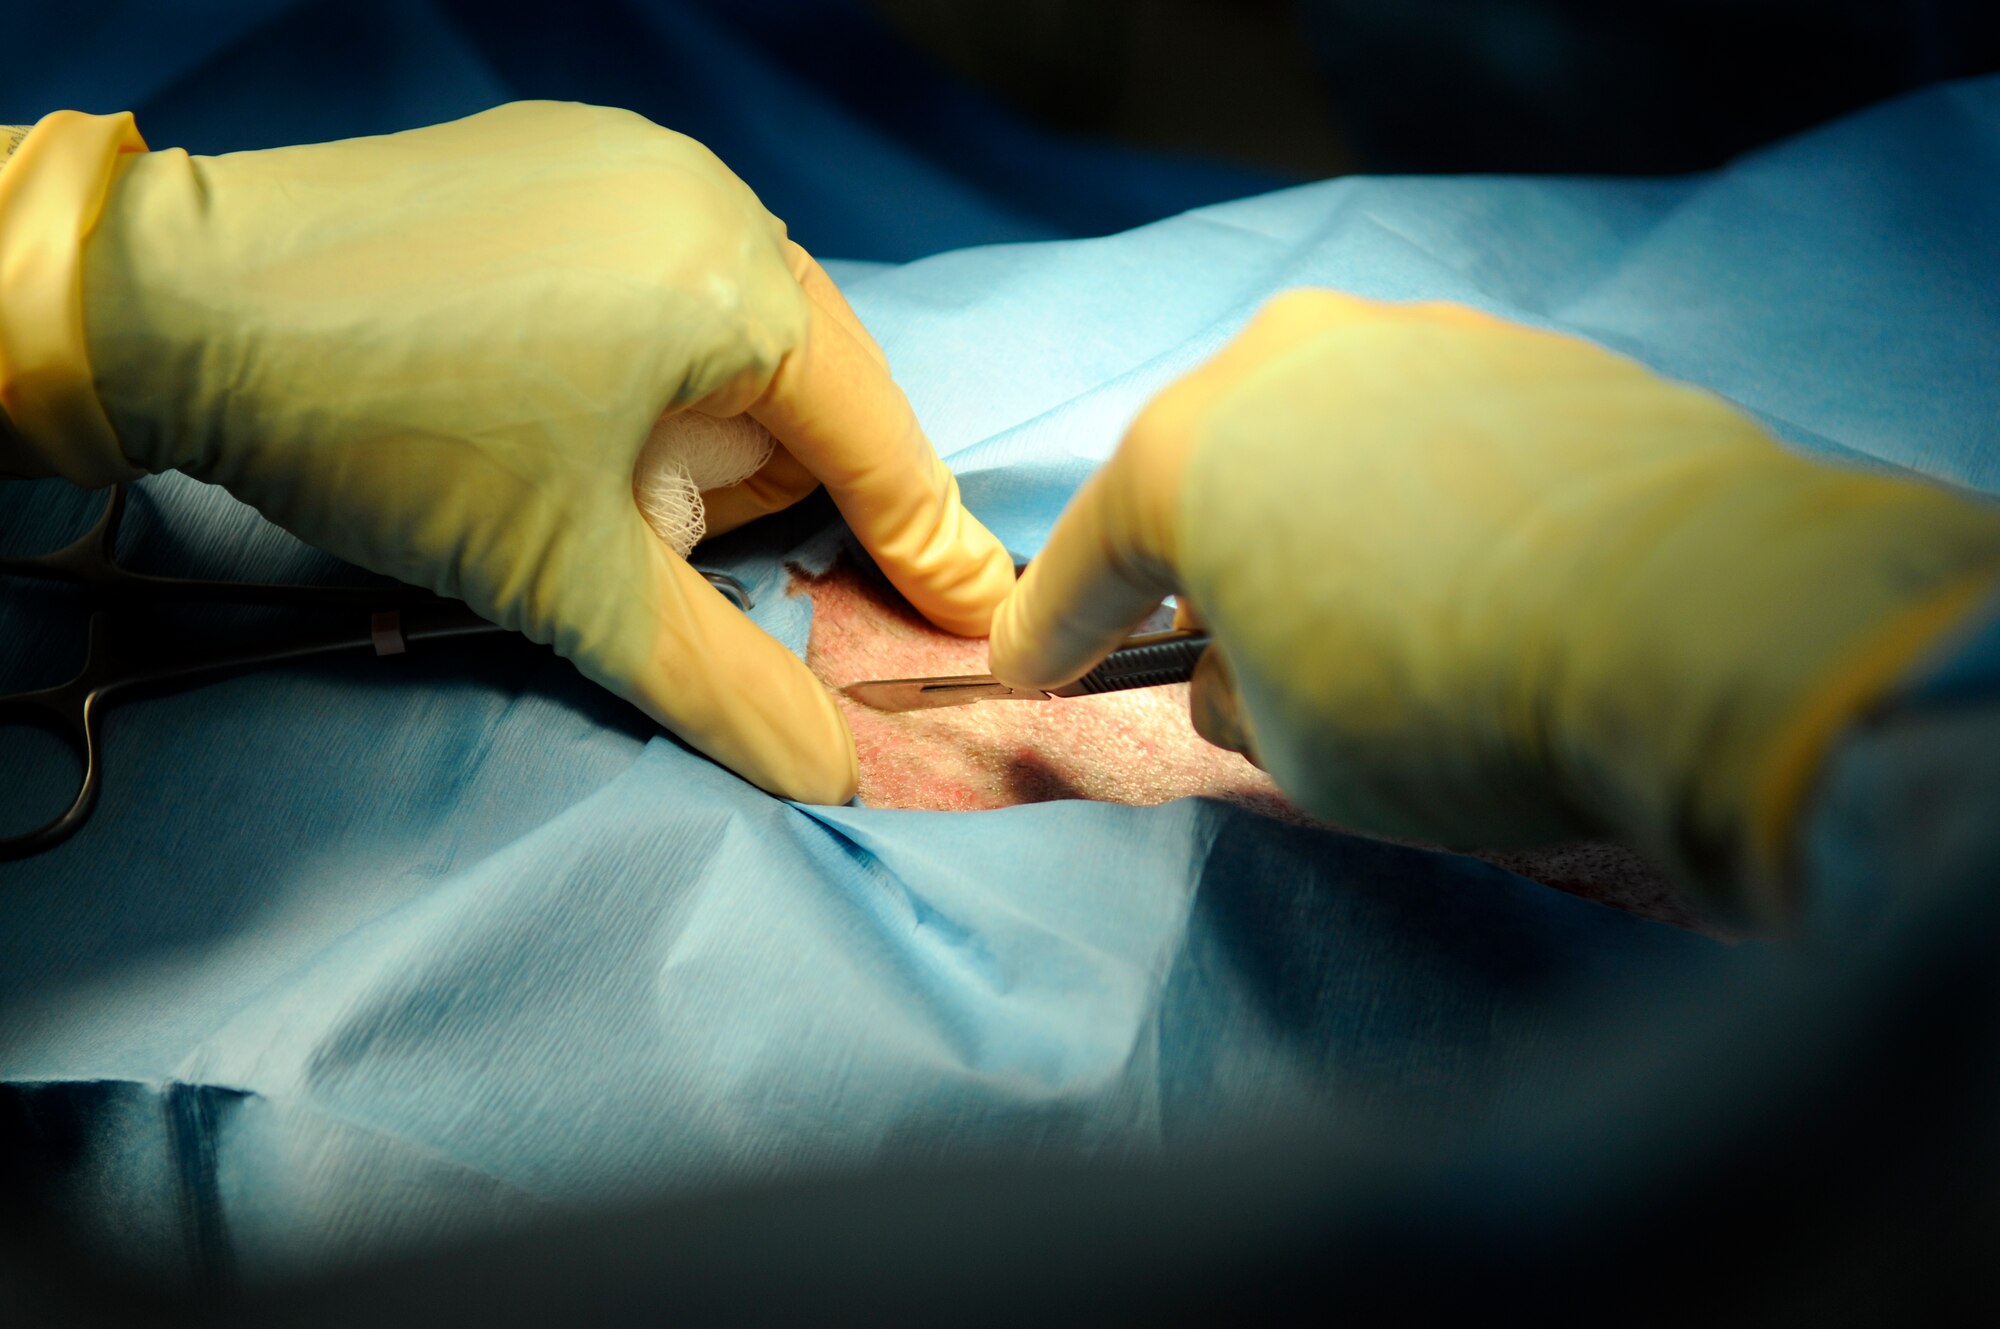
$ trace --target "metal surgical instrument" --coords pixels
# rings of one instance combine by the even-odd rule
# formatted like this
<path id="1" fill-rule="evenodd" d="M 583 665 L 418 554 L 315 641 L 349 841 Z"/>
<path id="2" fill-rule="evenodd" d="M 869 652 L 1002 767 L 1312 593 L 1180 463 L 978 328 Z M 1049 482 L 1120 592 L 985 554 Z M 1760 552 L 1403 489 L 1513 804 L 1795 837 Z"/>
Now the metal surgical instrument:
<path id="1" fill-rule="evenodd" d="M 123 485 L 114 487 L 104 511 L 80 538 L 59 550 L 35 556 L 0 558 L 0 574 L 68 583 L 80 587 L 91 604 L 86 657 L 78 674 L 56 686 L 0 697 L 0 726 L 23 725 L 44 730 L 67 743 L 82 764 L 81 783 L 68 807 L 48 823 L 23 834 L 0 837 L 0 861 L 22 858 L 52 848 L 79 830 L 95 809 L 102 786 L 103 750 L 102 719 L 106 704 L 131 690 L 172 684 L 183 679 L 368 647 L 380 655 L 401 654 L 413 643 L 502 632 L 462 603 L 408 585 L 355 586 L 291 585 L 157 576 L 128 570 L 116 561 L 116 540 L 127 496 Z M 279 607 L 328 611 L 325 622 L 275 630 L 248 640 L 216 640 L 176 628 L 145 611 L 164 603 Z M 749 593 L 740 581 L 720 572 L 703 572 L 706 580 L 741 609 L 751 608 Z"/>
<path id="2" fill-rule="evenodd" d="M 991 700 L 1047 701 L 1057 698 L 1071 698 L 1189 681 L 1210 638 L 1205 632 L 1186 629 L 1133 636 L 1078 680 L 1053 690 L 1010 688 L 989 674 L 859 682 L 841 690 L 849 697 L 878 710 L 898 712 L 945 707 Z"/>

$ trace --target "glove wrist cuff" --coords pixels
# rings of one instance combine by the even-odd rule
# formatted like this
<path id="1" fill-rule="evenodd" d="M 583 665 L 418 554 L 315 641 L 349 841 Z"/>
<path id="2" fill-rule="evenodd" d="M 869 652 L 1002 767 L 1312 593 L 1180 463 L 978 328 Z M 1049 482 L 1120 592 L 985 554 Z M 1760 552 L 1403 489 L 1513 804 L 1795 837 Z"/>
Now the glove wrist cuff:
<path id="1" fill-rule="evenodd" d="M 1759 467 L 1738 468 L 1683 529 L 1661 541 L 1652 557 L 1606 585 L 1616 604 L 1579 605 L 1557 728 L 1566 788 L 1577 802 L 1637 838 L 1722 915 L 1755 928 L 1782 926 L 1810 905 L 1794 897 L 1792 845 L 1832 745 L 1985 600 L 2000 577 L 2000 512 L 1927 484 L 1775 458 Z"/>
<path id="2" fill-rule="evenodd" d="M 100 217 L 119 156 L 147 150 L 130 113 L 102 116 L 60 110 L 44 118 L 26 134 L 0 170 L 0 408 L 8 423 L 0 429 L 0 471 L 61 476 L 90 488 L 125 481 L 143 473 L 124 454 L 96 393 L 85 337 L 81 283 L 83 246 Z"/>

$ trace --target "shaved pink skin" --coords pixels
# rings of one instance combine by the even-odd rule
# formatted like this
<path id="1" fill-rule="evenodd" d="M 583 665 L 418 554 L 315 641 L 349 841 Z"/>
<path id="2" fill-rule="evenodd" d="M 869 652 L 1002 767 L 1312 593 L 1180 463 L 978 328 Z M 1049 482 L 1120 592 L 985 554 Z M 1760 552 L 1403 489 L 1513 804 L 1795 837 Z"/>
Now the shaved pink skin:
<path id="1" fill-rule="evenodd" d="M 1204 794 L 1281 816 L 1298 817 L 1266 775 L 1238 755 L 1210 746 L 1194 732 L 1187 713 L 1188 688 L 1184 685 L 1046 702 L 988 702 L 893 715 L 838 697 L 854 736 L 859 757 L 861 801 L 869 806 L 964 811 L 1070 798 L 1148 805 Z M 807 664 L 834 689 L 863 680 L 987 672 L 986 641 L 945 635 L 927 623 L 872 569 L 860 570 L 843 560 L 820 579 L 795 578 L 794 591 L 812 595 L 815 613 Z"/>
<path id="2" fill-rule="evenodd" d="M 1044 702 L 997 701 L 897 714 L 881 712 L 850 700 L 836 690 L 859 681 L 986 673 L 987 643 L 942 633 L 919 616 L 873 568 L 862 569 L 843 559 L 821 577 L 794 572 L 791 593 L 811 595 L 815 612 L 806 662 L 832 690 L 852 730 L 858 752 L 861 803 L 882 808 L 972 811 L 1060 799 L 1085 799 L 1144 806 L 1196 795 L 1216 798 L 1288 821 L 1317 825 L 1287 801 L 1267 775 L 1237 754 L 1214 747 L 1196 735 L 1188 716 L 1188 687 L 1182 685 Z M 1480 855 L 1509 869 L 1549 885 L 1656 919 L 1712 932 L 1655 870 L 1625 849 L 1609 844 L 1578 844 L 1543 851 Z"/>

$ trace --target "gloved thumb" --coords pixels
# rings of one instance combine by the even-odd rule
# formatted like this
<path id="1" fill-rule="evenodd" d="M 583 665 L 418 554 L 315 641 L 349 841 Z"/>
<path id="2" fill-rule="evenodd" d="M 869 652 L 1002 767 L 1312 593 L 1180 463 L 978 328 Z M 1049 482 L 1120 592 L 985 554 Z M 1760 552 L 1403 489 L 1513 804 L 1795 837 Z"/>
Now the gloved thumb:
<path id="1" fill-rule="evenodd" d="M 852 736 L 830 695 L 799 658 L 766 633 L 646 530 L 654 593 L 630 635 L 629 653 L 600 673 L 580 658 L 584 671 L 622 695 L 688 744 L 773 794 L 807 803 L 840 804 L 852 798 L 859 781 Z"/>

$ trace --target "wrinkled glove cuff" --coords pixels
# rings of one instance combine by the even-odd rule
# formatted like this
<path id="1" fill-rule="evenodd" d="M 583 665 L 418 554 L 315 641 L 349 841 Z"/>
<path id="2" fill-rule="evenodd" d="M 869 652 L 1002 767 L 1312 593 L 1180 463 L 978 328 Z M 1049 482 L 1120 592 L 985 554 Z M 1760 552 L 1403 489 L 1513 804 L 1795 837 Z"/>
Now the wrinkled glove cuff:
<path id="1" fill-rule="evenodd" d="M 58 475 L 91 488 L 133 479 L 143 473 L 125 456 L 95 391 L 85 336 L 81 286 L 83 245 L 100 218 L 119 155 L 147 150 L 130 113 L 101 116 L 58 110 L 23 135 L 0 169 L 0 414 L 0 473 L 35 476 Z"/>

